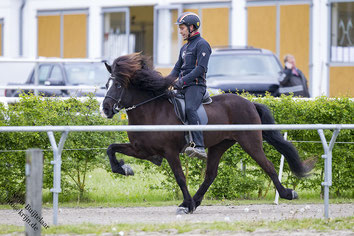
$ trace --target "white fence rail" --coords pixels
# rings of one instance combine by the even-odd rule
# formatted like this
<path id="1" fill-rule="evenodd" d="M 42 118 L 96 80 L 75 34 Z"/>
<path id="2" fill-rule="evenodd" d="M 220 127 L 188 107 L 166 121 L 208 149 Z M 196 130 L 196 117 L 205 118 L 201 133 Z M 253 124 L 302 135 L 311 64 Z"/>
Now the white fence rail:
<path id="1" fill-rule="evenodd" d="M 61 176 L 61 154 L 67 137 L 69 132 L 92 132 L 115 131 L 153 132 L 162 131 L 236 131 L 259 130 L 318 130 L 324 149 L 324 155 L 321 156 L 325 159 L 325 176 L 323 184 L 325 190 L 324 195 L 324 216 L 327 220 L 329 216 L 329 188 L 332 184 L 332 151 L 337 137 L 341 129 L 354 129 L 354 124 L 301 124 L 303 125 L 294 124 L 292 125 L 184 125 L 155 125 L 109 126 L 18 126 L 0 127 L 0 132 L 47 132 L 51 144 L 53 149 L 54 156 L 54 160 L 50 163 L 54 165 L 54 176 L 53 183 L 54 187 L 50 190 L 53 192 L 53 224 L 58 225 L 58 195 L 61 191 Z M 328 146 L 323 132 L 324 129 L 334 129 L 334 133 Z M 55 140 L 53 132 L 63 132 L 58 146 Z"/>
<path id="2" fill-rule="evenodd" d="M 174 125 L 130 125 L 112 126 L 108 125 L 98 126 L 6 126 L 0 126 L 0 132 L 49 132 L 47 131 L 56 132 L 88 132 L 92 131 L 96 132 L 115 131 L 145 132 L 168 131 L 233 131 L 266 130 L 308 130 L 331 129 L 354 129 L 354 124 L 284 124 L 269 124 L 261 125 L 245 124 L 243 125 Z"/>
<path id="3" fill-rule="evenodd" d="M 100 89 L 100 86 L 89 86 L 85 85 L 75 86 L 50 86 L 40 85 L 36 86 L 32 85 L 9 85 L 1 86 L 0 84 L 0 89 L 8 89 L 12 90 L 23 89 L 35 90 L 35 89 L 39 90 L 43 89 L 44 90 L 90 90 L 94 91 L 95 90 Z"/>

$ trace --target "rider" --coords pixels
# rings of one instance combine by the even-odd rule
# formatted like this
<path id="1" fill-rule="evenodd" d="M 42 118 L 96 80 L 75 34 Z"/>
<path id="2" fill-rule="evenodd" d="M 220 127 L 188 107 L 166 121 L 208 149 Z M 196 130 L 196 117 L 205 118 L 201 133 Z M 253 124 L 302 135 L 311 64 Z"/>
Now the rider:
<path id="1" fill-rule="evenodd" d="M 200 19 L 197 14 L 189 12 L 183 12 L 178 18 L 176 23 L 179 27 L 179 32 L 183 38 L 187 43 L 182 46 L 177 63 L 175 65 L 169 76 L 178 77 L 174 85 L 176 89 L 180 90 L 185 97 L 186 113 L 188 124 L 195 125 L 200 125 L 200 120 L 197 111 L 198 108 L 202 102 L 202 99 L 206 91 L 206 80 L 205 80 L 209 58 L 211 53 L 211 48 L 208 42 L 202 38 L 198 30 L 200 26 Z M 204 146 L 203 133 L 202 131 L 192 131 L 192 136 L 193 140 L 190 145 L 185 151 L 191 157 L 205 158 L 207 157 Z"/>

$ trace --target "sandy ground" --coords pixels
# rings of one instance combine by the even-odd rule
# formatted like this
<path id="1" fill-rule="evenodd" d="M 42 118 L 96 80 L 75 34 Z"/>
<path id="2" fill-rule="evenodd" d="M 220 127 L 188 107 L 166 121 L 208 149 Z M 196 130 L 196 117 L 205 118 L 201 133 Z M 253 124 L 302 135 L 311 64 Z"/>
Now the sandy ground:
<path id="1" fill-rule="evenodd" d="M 313 218 L 323 218 L 324 212 L 324 204 L 295 205 L 281 204 L 279 205 L 253 205 L 231 206 L 200 206 L 193 214 L 183 215 L 176 215 L 176 206 L 158 207 L 134 207 L 102 208 L 59 208 L 58 221 L 60 225 L 71 224 L 78 224 L 86 222 L 97 224 L 136 223 L 163 223 L 186 222 L 212 222 L 219 221 L 223 222 L 246 221 L 273 220 L 272 221 L 288 219 Z M 211 232 L 201 232 L 197 230 L 188 233 L 188 235 L 214 234 L 221 235 L 272 235 L 270 236 L 283 235 L 354 235 L 354 231 L 336 231 L 328 232 L 304 231 L 300 230 L 289 233 L 280 231 L 274 232 L 261 230 L 249 233 L 249 232 L 236 233 L 229 234 L 226 232 L 221 233 Z M 329 210 L 330 218 L 354 216 L 354 204 L 331 204 Z M 16 210 L 0 210 L 0 224 L 24 225 L 22 218 Z M 53 213 L 52 209 L 43 209 L 43 221 L 50 226 L 53 221 Z M 168 232 L 158 232 L 152 233 L 140 232 L 136 235 L 153 235 L 178 234 L 172 230 Z"/>

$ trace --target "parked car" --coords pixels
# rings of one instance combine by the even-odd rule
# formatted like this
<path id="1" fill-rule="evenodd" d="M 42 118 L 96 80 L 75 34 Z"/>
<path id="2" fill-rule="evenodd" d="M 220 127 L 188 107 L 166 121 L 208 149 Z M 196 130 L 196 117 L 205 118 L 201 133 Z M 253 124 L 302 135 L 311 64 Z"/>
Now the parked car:
<path id="1" fill-rule="evenodd" d="M 279 96 L 279 78 L 284 75 L 282 71 L 282 66 L 279 60 L 272 52 L 268 50 L 250 47 L 243 47 L 241 48 L 229 48 L 215 49 L 211 55 L 208 66 L 207 81 L 207 85 L 212 91 L 218 89 L 219 89 L 225 92 L 248 92 L 255 95 L 265 95 L 266 91 L 268 91 L 274 96 Z"/>
<path id="2" fill-rule="evenodd" d="M 103 63 L 95 62 L 96 63 L 86 62 L 79 63 L 69 62 L 67 63 L 43 63 L 39 64 L 38 75 L 38 85 L 51 86 L 78 86 L 78 90 L 54 90 L 44 89 L 38 90 L 38 93 L 44 96 L 83 96 L 91 91 L 97 96 L 104 96 L 105 92 L 105 85 L 109 76 L 109 74 Z M 5 97 L 18 97 L 22 92 L 28 93 L 29 89 L 13 90 L 6 89 L 5 92 Z M 35 73 L 33 69 L 28 78 L 24 85 L 35 85 Z M 98 90 L 85 90 L 80 88 L 81 85 L 90 86 L 97 86 Z M 7 85 L 20 85 L 18 84 L 10 83 Z"/>

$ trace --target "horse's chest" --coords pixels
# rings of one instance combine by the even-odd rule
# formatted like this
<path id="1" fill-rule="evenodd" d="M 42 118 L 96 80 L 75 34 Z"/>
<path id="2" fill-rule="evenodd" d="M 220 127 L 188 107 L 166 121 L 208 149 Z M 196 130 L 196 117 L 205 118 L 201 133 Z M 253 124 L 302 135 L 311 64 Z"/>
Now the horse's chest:
<path id="1" fill-rule="evenodd" d="M 152 150 L 150 149 L 157 145 L 156 144 L 160 143 L 159 138 L 157 135 L 152 132 L 146 132 L 130 133 L 129 131 L 128 136 L 130 143 L 137 149 L 147 149 Z"/>

